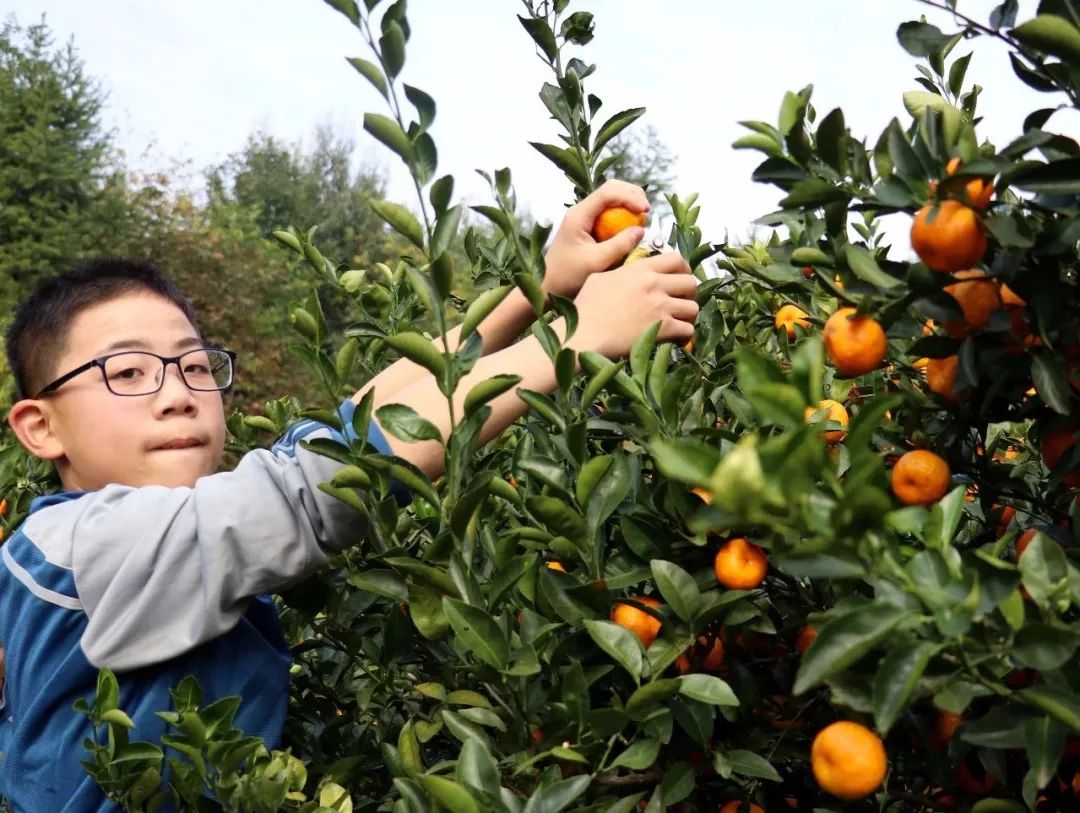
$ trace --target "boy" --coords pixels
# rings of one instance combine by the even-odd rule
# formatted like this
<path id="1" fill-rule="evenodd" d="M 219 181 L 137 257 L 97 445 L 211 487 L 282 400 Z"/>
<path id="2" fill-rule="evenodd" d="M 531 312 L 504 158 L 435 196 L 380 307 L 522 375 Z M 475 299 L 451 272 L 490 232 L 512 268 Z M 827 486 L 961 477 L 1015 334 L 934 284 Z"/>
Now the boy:
<path id="1" fill-rule="evenodd" d="M 153 712 L 169 708 L 168 689 L 189 673 L 201 682 L 206 703 L 229 694 L 244 697 L 235 725 L 277 747 L 287 704 L 289 657 L 268 592 L 281 589 L 318 569 L 356 535 L 355 513 L 316 488 L 333 476 L 338 464 L 300 448 L 299 440 L 336 435 L 328 426 L 305 420 L 293 426 L 271 450 L 252 451 L 231 472 L 217 473 L 225 437 L 222 393 L 232 383 L 233 357 L 228 351 L 203 346 L 189 305 L 179 292 L 153 269 L 114 260 L 45 282 L 17 312 L 6 344 L 20 395 L 7 420 L 21 443 L 34 455 L 54 462 L 65 491 L 35 500 L 27 520 L 0 549 L 0 644 L 6 648 L 6 680 L 0 701 L 0 792 L 17 813 L 105 811 L 115 809 L 80 766 L 87 723 L 70 706 L 94 691 L 98 667 L 119 672 L 121 706 L 136 723 L 131 738 L 158 741 L 165 727 Z M 588 234 L 594 218 L 606 207 L 649 208 L 640 188 L 612 181 L 569 211 L 546 257 L 545 291 L 575 298 L 580 324 L 569 346 L 617 357 L 627 354 L 635 338 L 650 324 L 661 320 L 660 340 L 686 341 L 697 313 L 694 280 L 680 256 L 670 253 L 601 275 L 642 237 L 636 228 L 597 245 Z M 532 321 L 533 311 L 516 290 L 481 325 L 485 354 L 455 394 L 458 408 L 473 385 L 498 373 L 519 373 L 524 388 L 549 392 L 557 386 L 552 365 L 533 337 L 507 347 Z M 376 405 L 406 403 L 449 436 L 449 411 L 432 376 L 405 359 L 392 365 L 341 406 L 347 427 L 356 403 L 373 387 Z M 401 456 L 435 478 L 442 471 L 443 450 L 437 442 L 407 443 L 384 435 L 373 420 L 368 439 L 380 451 Z M 495 399 L 481 440 L 493 438 L 522 414 L 525 406 L 512 391 Z"/>

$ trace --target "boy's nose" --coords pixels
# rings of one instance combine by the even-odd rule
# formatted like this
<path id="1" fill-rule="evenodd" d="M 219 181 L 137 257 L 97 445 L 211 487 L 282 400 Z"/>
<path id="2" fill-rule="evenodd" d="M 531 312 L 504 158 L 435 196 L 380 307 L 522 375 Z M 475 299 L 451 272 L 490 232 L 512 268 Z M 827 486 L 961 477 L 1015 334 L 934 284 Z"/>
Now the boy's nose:
<path id="1" fill-rule="evenodd" d="M 164 377 L 161 387 L 157 394 L 157 408 L 164 413 L 175 411 L 192 412 L 197 408 L 197 401 L 194 395 L 185 382 L 177 365 L 173 364 L 165 367 L 162 373 Z"/>

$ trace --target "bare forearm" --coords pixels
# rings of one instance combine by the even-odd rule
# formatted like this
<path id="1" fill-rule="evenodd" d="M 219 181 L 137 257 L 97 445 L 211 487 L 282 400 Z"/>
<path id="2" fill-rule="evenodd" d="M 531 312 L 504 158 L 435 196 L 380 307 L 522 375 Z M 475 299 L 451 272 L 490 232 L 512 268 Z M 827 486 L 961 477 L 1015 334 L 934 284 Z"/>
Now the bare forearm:
<path id="1" fill-rule="evenodd" d="M 520 290 L 515 288 L 483 321 L 478 328 L 482 341 L 482 355 L 487 355 L 505 348 L 526 330 L 536 317 L 535 312 Z M 379 399 L 386 404 L 387 398 L 419 381 L 430 374 L 425 368 L 405 358 L 395 362 L 377 375 L 366 384 L 352 397 L 357 404 L 369 390 L 375 389 Z M 459 325 L 446 334 L 447 343 L 451 351 L 455 351 L 459 345 L 461 329 Z M 436 338 L 431 344 L 442 353 L 444 348 L 442 338 Z"/>
<path id="2" fill-rule="evenodd" d="M 459 422 L 463 417 L 465 399 L 473 386 L 496 375 L 509 374 L 522 376 L 518 387 L 541 392 L 550 392 L 556 387 L 555 368 L 535 337 L 529 337 L 506 349 L 498 351 L 479 360 L 470 373 L 462 379 L 453 397 L 454 413 Z M 445 439 L 453 429 L 446 395 L 440 392 L 434 378 L 429 375 L 410 386 L 387 397 L 381 397 L 377 391 L 375 402 L 376 408 L 387 403 L 397 403 L 410 407 L 437 427 Z M 410 443 L 387 436 L 393 453 L 411 462 L 432 477 L 440 476 L 444 467 L 444 447 L 436 441 Z M 524 413 L 527 407 L 513 389 L 488 402 L 492 412 L 481 431 L 480 442 L 484 443 L 495 437 Z M 559 320 L 551 325 L 561 335 L 564 324 Z"/>

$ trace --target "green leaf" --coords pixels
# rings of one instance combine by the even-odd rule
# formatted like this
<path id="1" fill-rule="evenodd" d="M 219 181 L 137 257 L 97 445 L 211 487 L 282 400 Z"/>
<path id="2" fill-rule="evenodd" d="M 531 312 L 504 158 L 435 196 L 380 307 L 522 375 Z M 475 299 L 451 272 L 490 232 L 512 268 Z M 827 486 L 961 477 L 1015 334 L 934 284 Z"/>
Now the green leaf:
<path id="1" fill-rule="evenodd" d="M 835 108 L 819 123 L 816 135 L 816 142 L 819 153 L 825 162 L 842 175 L 846 174 L 848 141 L 843 111 L 839 108 Z"/>
<path id="2" fill-rule="evenodd" d="M 360 18 L 358 6 L 354 0 L 324 0 L 328 5 L 348 18 L 353 25 L 359 25 Z"/>
<path id="3" fill-rule="evenodd" d="M 781 777 L 773 766 L 763 757 L 753 752 L 746 750 L 737 749 L 728 751 L 724 753 L 733 773 L 745 776 L 764 779 L 769 781 L 778 782 L 782 781 Z"/>
<path id="4" fill-rule="evenodd" d="M 659 741 L 648 738 L 637 740 L 612 761 L 608 767 L 612 769 L 623 767 L 635 771 L 642 770 L 651 766 L 656 762 L 660 747 Z"/>
<path id="5" fill-rule="evenodd" d="M 448 809 L 458 813 L 480 813 L 480 809 L 471 793 L 459 783 L 441 776 L 429 775 L 418 775 L 414 778 L 422 785 L 425 791 Z"/>
<path id="6" fill-rule="evenodd" d="M 347 577 L 347 581 L 356 588 L 397 601 L 408 601 L 408 589 L 403 579 L 388 570 L 376 569 L 374 570 L 362 571 L 350 570 Z"/>
<path id="7" fill-rule="evenodd" d="M 148 742 L 135 742 L 127 744 L 118 744 L 110 763 L 112 765 L 135 761 L 154 760 L 162 760 L 165 753 L 158 747 Z"/>
<path id="8" fill-rule="evenodd" d="M 509 644 L 502 629 L 490 615 L 483 610 L 456 599 L 443 597 L 443 607 L 450 624 L 467 649 L 489 665 L 497 669 L 504 669 L 510 657 Z"/>
<path id="9" fill-rule="evenodd" d="M 537 45 L 549 63 L 554 63 L 558 52 L 558 48 L 554 33 L 546 20 L 541 17 L 533 18 L 524 17 L 519 15 L 518 19 Z"/>
<path id="10" fill-rule="evenodd" d="M 433 183 L 429 192 L 429 199 L 437 215 L 443 212 L 447 209 L 452 196 L 454 185 L 454 178 L 450 175 L 444 175 Z"/>
<path id="11" fill-rule="evenodd" d="M 111 670 L 103 668 L 99 670 L 97 684 L 96 695 L 94 703 L 96 709 L 100 714 L 117 708 L 119 700 L 119 688 L 117 678 Z"/>
<path id="12" fill-rule="evenodd" d="M 831 203 L 835 203 L 849 200 L 851 196 L 849 192 L 821 178 L 814 178 L 806 179 L 795 183 L 788 194 L 780 201 L 780 205 L 785 209 L 802 208 L 816 208 Z"/>
<path id="13" fill-rule="evenodd" d="M 565 423 L 562 415 L 552 399 L 545 394 L 519 387 L 516 391 L 519 398 L 546 420 L 561 431 L 565 428 Z"/>
<path id="14" fill-rule="evenodd" d="M 911 616 L 910 612 L 885 604 L 869 604 L 828 620 L 820 630 L 817 638 L 804 655 L 798 671 L 793 690 L 795 694 L 801 694 L 855 663 L 882 642 L 894 629 Z"/>
<path id="15" fill-rule="evenodd" d="M 432 345 L 430 340 L 418 333 L 412 332 L 404 332 L 387 338 L 386 343 L 410 360 L 428 370 L 439 380 L 445 377 L 446 368 L 444 356 Z"/>
<path id="16" fill-rule="evenodd" d="M 1058 722 L 1046 716 L 1029 719 L 1024 726 L 1025 748 L 1036 788 L 1043 788 L 1051 781 L 1057 769 L 1066 741 L 1066 729 Z"/>
<path id="17" fill-rule="evenodd" d="M 114 708 L 106 711 L 101 715 L 102 722 L 112 725 L 116 725 L 126 729 L 130 730 L 135 728 L 135 724 L 125 712 L 118 708 Z"/>
<path id="18" fill-rule="evenodd" d="M 917 57 L 927 57 L 942 50 L 948 43 L 950 38 L 942 33 L 937 27 L 923 22 L 905 22 L 899 26 L 897 37 L 902 47 L 910 54 Z"/>
<path id="19" fill-rule="evenodd" d="M 371 198 L 368 203 L 375 213 L 393 228 L 421 250 L 424 248 L 424 238 L 421 225 L 413 215 L 404 207 L 390 201 Z"/>
<path id="20" fill-rule="evenodd" d="M 627 629 L 612 622 L 597 620 L 585 620 L 584 625 L 596 644 L 628 671 L 635 680 L 640 680 L 643 666 L 642 648 L 639 639 Z"/>
<path id="21" fill-rule="evenodd" d="M 660 326 L 660 322 L 655 322 L 644 330 L 633 343 L 630 354 L 630 363 L 633 379 L 644 387 L 650 357 L 656 346 L 656 339 Z"/>
<path id="22" fill-rule="evenodd" d="M 1040 14 L 1011 30 L 1011 34 L 1022 44 L 1048 55 L 1059 57 L 1064 62 L 1074 67 L 1080 67 L 1080 30 L 1066 19 L 1055 14 Z"/>
<path id="23" fill-rule="evenodd" d="M 436 440 L 442 443 L 443 439 L 441 434 L 437 427 L 410 407 L 403 404 L 388 404 L 376 409 L 376 416 L 381 427 L 395 437 L 410 443 L 428 440 Z"/>
<path id="24" fill-rule="evenodd" d="M 565 809 L 587 790 L 592 780 L 590 775 L 586 774 L 569 779 L 561 780 L 542 785 L 534 791 L 524 808 L 524 813 L 559 813 Z M 451 808 L 456 813 L 457 809 Z"/>
<path id="25" fill-rule="evenodd" d="M 655 582 L 664 599 L 680 619 L 692 623 L 701 606 L 701 595 L 696 583 L 691 575 L 674 563 L 662 560 L 654 560 L 650 563 Z"/>
<path id="26" fill-rule="evenodd" d="M 660 787 L 661 795 L 666 805 L 674 807 L 688 798 L 693 791 L 696 783 L 695 778 L 695 768 L 687 762 L 676 762 L 668 768 Z"/>
<path id="27" fill-rule="evenodd" d="M 364 59 L 358 57 L 346 58 L 349 63 L 353 67 L 373 85 L 384 98 L 388 98 L 388 88 L 386 80 L 380 68 L 376 65 Z"/>
<path id="28" fill-rule="evenodd" d="M 418 469 L 409 465 L 398 463 L 391 463 L 386 466 L 389 476 L 403 485 L 411 492 L 419 496 L 438 510 L 441 506 L 439 498 L 430 480 Z"/>
<path id="29" fill-rule="evenodd" d="M 858 278 L 878 288 L 887 289 L 902 285 L 902 281 L 882 271 L 873 256 L 864 248 L 850 244 L 845 247 L 844 255 L 849 267 Z"/>
<path id="30" fill-rule="evenodd" d="M 685 438 L 668 440 L 658 440 L 650 444 L 649 448 L 658 469 L 667 477 L 690 486 L 700 486 L 708 484 L 717 466 L 722 460 L 718 449 L 697 439 Z"/>
<path id="31" fill-rule="evenodd" d="M 383 115 L 372 113 L 365 113 L 364 120 L 364 129 L 399 156 L 407 163 L 411 163 L 414 157 L 414 153 L 412 143 L 396 121 Z"/>
<path id="32" fill-rule="evenodd" d="M 1080 644 L 1080 637 L 1071 630 L 1035 622 L 1026 625 L 1018 632 L 1010 652 L 1021 664 L 1044 672 L 1048 672 L 1063 666 L 1072 656 Z"/>
<path id="33" fill-rule="evenodd" d="M 939 501 L 931 509 L 929 518 L 924 530 L 925 543 L 930 547 L 942 550 L 950 546 L 963 513 L 964 508 L 965 486 L 958 486 Z"/>
<path id="34" fill-rule="evenodd" d="M 678 690 L 681 695 L 710 705 L 727 706 L 739 706 L 739 700 L 726 682 L 719 678 L 712 675 L 693 673 L 677 678 L 679 686 Z"/>
<path id="35" fill-rule="evenodd" d="M 589 186 L 589 174 L 578 153 L 572 150 L 540 142 L 529 142 L 531 146 L 547 158 L 567 175 L 575 184 L 585 187 Z"/>
<path id="36" fill-rule="evenodd" d="M 642 107 L 625 110 L 615 114 L 604 123 L 597 132 L 593 145 L 593 155 L 599 155 L 601 150 L 608 142 L 645 113 L 646 109 Z"/>
<path id="37" fill-rule="evenodd" d="M 471 415 L 475 410 L 489 401 L 515 387 L 523 379 L 519 375 L 500 374 L 480 382 L 472 387 L 466 397 L 464 404 L 465 416 Z"/>
<path id="38" fill-rule="evenodd" d="M 1080 697 L 1072 692 L 1042 684 L 1038 684 L 1018 691 L 1014 694 L 1020 701 L 1044 712 L 1074 731 L 1080 732 Z"/>
<path id="39" fill-rule="evenodd" d="M 497 797 L 500 790 L 500 776 L 498 765 L 487 746 L 478 740 L 470 739 L 463 744 L 457 762 L 455 773 L 457 780 L 463 785 Z"/>
<path id="40" fill-rule="evenodd" d="M 928 642 L 912 643 L 905 642 L 892 649 L 878 667 L 873 686 L 873 703 L 876 729 L 883 734 L 888 732 L 915 693 L 924 672 L 932 657 L 938 650 L 937 646 Z"/>
<path id="41" fill-rule="evenodd" d="M 453 240 L 457 235 L 460 224 L 462 209 L 459 205 L 446 210 L 437 220 L 431 243 L 430 256 L 437 257 L 448 250 Z"/>
<path id="42" fill-rule="evenodd" d="M 462 323 L 460 336 L 462 340 L 470 335 L 505 298 L 513 290 L 513 286 L 502 286 L 497 288 L 490 289 L 479 294 L 469 307 Z"/>
<path id="43" fill-rule="evenodd" d="M 591 406 L 599 394 L 604 388 L 623 368 L 623 362 L 614 363 L 600 354 L 589 351 L 585 351 L 578 356 L 583 367 L 590 371 L 591 376 L 582 394 L 581 403 L 583 407 Z"/>
<path id="44" fill-rule="evenodd" d="M 405 36 L 402 28 L 397 22 L 392 20 L 388 21 L 383 19 L 383 33 L 379 40 L 382 61 L 385 67 L 388 77 L 391 81 L 400 74 L 405 60 Z"/>
<path id="45" fill-rule="evenodd" d="M 430 95 L 416 87 L 404 83 L 403 87 L 406 97 L 413 104 L 417 111 L 421 129 L 427 129 L 432 123 L 434 119 L 436 110 L 436 105 L 434 100 Z"/>
<path id="46" fill-rule="evenodd" d="M 1032 363 L 1031 370 L 1033 383 L 1039 396 L 1048 407 L 1062 415 L 1069 415 L 1071 411 L 1070 400 L 1071 391 L 1068 382 L 1068 375 L 1063 364 L 1056 355 L 1039 349 L 1032 352 Z"/>

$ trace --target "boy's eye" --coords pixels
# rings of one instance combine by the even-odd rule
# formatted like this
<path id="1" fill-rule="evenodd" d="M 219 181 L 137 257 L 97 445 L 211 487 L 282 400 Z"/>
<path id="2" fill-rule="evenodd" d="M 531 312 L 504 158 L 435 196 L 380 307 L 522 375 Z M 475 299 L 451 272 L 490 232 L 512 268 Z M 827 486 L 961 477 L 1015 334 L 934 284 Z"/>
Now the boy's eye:
<path id="1" fill-rule="evenodd" d="M 194 374 L 201 375 L 210 374 L 210 369 L 206 364 L 200 363 L 192 363 L 185 365 L 184 372 Z"/>
<path id="2" fill-rule="evenodd" d="M 143 371 L 134 367 L 128 367 L 111 373 L 110 378 L 116 380 L 132 380 L 137 378 L 143 374 Z"/>

